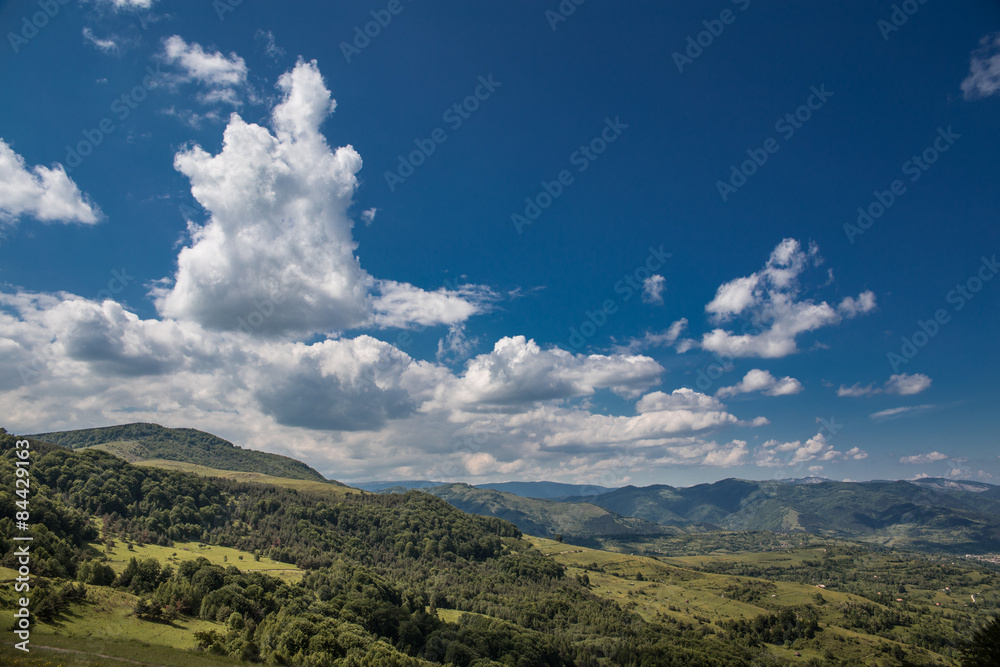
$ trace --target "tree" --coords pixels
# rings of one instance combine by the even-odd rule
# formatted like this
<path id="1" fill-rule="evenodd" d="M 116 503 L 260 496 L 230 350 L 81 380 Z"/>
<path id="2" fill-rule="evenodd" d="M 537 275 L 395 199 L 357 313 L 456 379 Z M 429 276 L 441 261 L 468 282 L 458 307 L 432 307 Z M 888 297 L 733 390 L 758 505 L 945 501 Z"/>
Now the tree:
<path id="1" fill-rule="evenodd" d="M 996 617 L 989 623 L 975 632 L 971 642 L 963 648 L 963 667 L 994 667 L 1000 664 L 1000 617 Z"/>

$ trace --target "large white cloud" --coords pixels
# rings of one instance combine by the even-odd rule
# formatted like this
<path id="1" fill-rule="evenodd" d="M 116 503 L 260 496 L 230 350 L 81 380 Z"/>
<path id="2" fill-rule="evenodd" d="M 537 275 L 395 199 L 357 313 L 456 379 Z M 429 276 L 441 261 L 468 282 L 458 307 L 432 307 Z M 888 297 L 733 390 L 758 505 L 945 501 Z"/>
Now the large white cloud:
<path id="1" fill-rule="evenodd" d="M 452 384 L 440 388 L 438 393 L 441 406 L 506 406 L 511 409 L 541 401 L 589 396 L 599 389 L 610 389 L 624 395 L 635 395 L 657 382 L 664 369 L 650 357 L 627 355 L 588 355 L 576 354 L 557 348 L 543 349 L 534 341 L 521 336 L 503 338 L 496 343 L 492 352 L 471 359 L 460 377 Z"/>
<path id="2" fill-rule="evenodd" d="M 207 429 L 248 446 L 302 457 L 331 476 L 356 479 L 379 471 L 409 476 L 534 475 L 603 481 L 627 479 L 628 470 L 611 462 L 628 455 L 630 468 L 676 465 L 733 466 L 750 461 L 745 441 L 716 442 L 698 435 L 727 427 L 752 425 L 727 412 L 719 399 L 686 389 L 649 393 L 637 401 L 635 416 L 595 415 L 586 399 L 601 389 L 631 393 L 656 382 L 664 370 L 648 357 L 621 355 L 582 355 L 540 347 L 521 336 L 501 339 L 491 353 L 474 357 L 458 375 L 441 364 L 414 360 L 397 348 L 369 336 L 307 343 L 260 338 L 237 332 L 207 330 L 196 322 L 140 318 L 112 301 L 96 302 L 69 294 L 14 294 L 0 295 L 1 402 L 8 426 L 39 431 L 142 420 Z"/>
<path id="3" fill-rule="evenodd" d="M 100 211 L 79 189 L 66 173 L 62 166 L 57 164 L 51 168 L 39 165 L 29 168 L 22 156 L 17 153 L 0 137 L 0 225 L 14 223 L 23 216 L 29 216 L 44 222 L 56 222 L 94 224 L 100 219 Z"/>
<path id="4" fill-rule="evenodd" d="M 153 292 L 159 312 L 165 317 L 196 322 L 212 330 L 239 330 L 257 335 L 299 337 L 366 326 L 389 327 L 456 325 L 487 308 L 496 295 L 479 286 L 429 292 L 403 282 L 377 281 L 360 267 L 352 234 L 353 222 L 348 215 L 363 160 L 350 145 L 331 150 L 319 128 L 336 106 L 315 63 L 300 63 L 277 81 L 284 98 L 271 113 L 272 132 L 233 113 L 225 132 L 221 151 L 213 156 L 197 145 L 181 151 L 175 156 L 175 167 L 190 179 L 192 194 L 211 216 L 205 225 L 192 225 L 192 244 L 181 250 L 172 284 L 158 286 Z"/>
<path id="5" fill-rule="evenodd" d="M 746 277 L 738 278 L 721 285 L 712 301 L 705 308 L 714 324 L 724 325 L 739 317 L 746 321 L 738 333 L 719 327 L 702 336 L 701 347 L 709 351 L 732 357 L 780 358 L 798 352 L 796 339 L 801 334 L 838 323 L 845 317 L 850 318 L 875 309 L 874 293 L 864 292 L 856 298 L 845 299 L 837 308 L 829 304 L 801 298 L 800 277 L 806 269 L 822 262 L 815 244 L 804 250 L 795 239 L 785 239 L 776 246 L 763 269 Z"/>

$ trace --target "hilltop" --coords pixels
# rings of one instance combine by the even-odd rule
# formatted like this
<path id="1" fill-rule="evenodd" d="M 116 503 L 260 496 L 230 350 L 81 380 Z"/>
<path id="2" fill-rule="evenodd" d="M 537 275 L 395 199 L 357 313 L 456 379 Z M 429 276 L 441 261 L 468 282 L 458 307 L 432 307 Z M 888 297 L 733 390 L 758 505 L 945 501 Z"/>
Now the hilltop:
<path id="1" fill-rule="evenodd" d="M 107 427 L 43 433 L 27 436 L 73 449 L 94 449 L 111 453 L 133 463 L 161 460 L 179 462 L 226 471 L 257 473 L 282 478 L 333 483 L 308 465 L 293 458 L 239 447 L 215 435 L 189 428 L 169 428 L 150 423 L 133 423 Z"/>

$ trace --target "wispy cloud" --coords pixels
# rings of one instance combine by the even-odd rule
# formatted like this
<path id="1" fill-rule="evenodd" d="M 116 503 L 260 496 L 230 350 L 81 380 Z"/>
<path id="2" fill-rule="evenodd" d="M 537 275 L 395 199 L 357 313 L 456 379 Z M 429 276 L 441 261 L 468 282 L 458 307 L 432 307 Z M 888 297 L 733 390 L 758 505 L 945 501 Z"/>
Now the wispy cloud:
<path id="1" fill-rule="evenodd" d="M 850 387 L 841 384 L 836 393 L 840 397 L 863 397 L 881 394 L 888 394 L 905 396 L 918 394 L 930 387 L 933 382 L 929 376 L 922 374 L 909 374 L 904 373 L 892 375 L 881 388 L 871 384 L 864 386 L 857 384 Z"/>
<path id="2" fill-rule="evenodd" d="M 1000 31 L 986 36 L 980 40 L 980 47 L 971 53 L 970 72 L 961 84 L 961 89 L 966 100 L 973 100 L 992 96 L 1000 93 Z"/>
<path id="3" fill-rule="evenodd" d="M 198 100 L 204 104 L 224 103 L 234 106 L 240 105 L 239 91 L 245 86 L 248 71 L 244 60 L 233 52 L 228 57 L 218 51 L 210 52 L 197 43 L 188 43 L 178 35 L 174 35 L 164 40 L 163 58 L 167 63 L 178 65 L 182 71 L 177 76 L 175 83 L 197 82 L 206 89 L 197 95 Z"/>
<path id="4" fill-rule="evenodd" d="M 89 27 L 84 27 L 82 33 L 86 42 L 97 48 L 97 49 L 106 53 L 117 53 L 119 49 L 117 42 L 113 39 L 102 39 L 97 37 Z"/>
<path id="5" fill-rule="evenodd" d="M 923 412 L 938 407 L 935 405 L 928 404 L 926 405 L 892 408 L 870 414 L 870 419 L 878 421 L 898 418 Z"/>
<path id="6" fill-rule="evenodd" d="M 653 275 L 643 281 L 642 300 L 644 303 L 661 305 L 663 304 L 663 294 L 666 288 L 666 279 L 661 275 Z"/>
<path id="7" fill-rule="evenodd" d="M 948 455 L 936 451 L 928 453 L 901 457 L 899 461 L 900 463 L 909 465 L 916 464 L 924 464 L 937 462 L 949 459 Z"/>

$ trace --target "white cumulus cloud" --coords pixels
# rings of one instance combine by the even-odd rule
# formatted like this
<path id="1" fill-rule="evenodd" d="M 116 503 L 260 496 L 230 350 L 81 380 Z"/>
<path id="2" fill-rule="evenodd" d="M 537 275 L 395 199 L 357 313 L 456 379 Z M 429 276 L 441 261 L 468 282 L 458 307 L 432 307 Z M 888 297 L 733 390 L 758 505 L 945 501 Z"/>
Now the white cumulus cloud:
<path id="1" fill-rule="evenodd" d="M 319 128 L 336 106 L 315 63 L 301 62 L 277 81 L 284 98 L 271 112 L 272 131 L 233 114 L 224 133 L 221 151 L 213 156 L 199 146 L 187 147 L 175 156 L 174 167 L 190 179 L 192 196 L 211 214 L 205 225 L 191 224 L 192 243 L 180 251 L 175 277 L 153 289 L 157 310 L 166 317 L 197 322 L 210 330 L 237 330 L 267 336 L 304 336 L 366 326 L 389 327 L 456 325 L 487 309 L 496 294 L 478 285 L 428 292 L 407 283 L 376 280 L 360 267 L 352 234 L 353 222 L 348 215 L 363 160 L 350 145 L 331 150 Z"/>
<path id="2" fill-rule="evenodd" d="M 198 95 L 198 100 L 205 104 L 224 103 L 236 106 L 240 103 L 239 90 L 245 85 L 248 71 L 244 60 L 234 53 L 227 56 L 218 51 L 210 52 L 197 43 L 188 43 L 178 35 L 173 35 L 164 40 L 164 48 L 163 57 L 167 63 L 178 65 L 182 71 L 175 83 L 199 82 L 206 90 Z"/>
<path id="3" fill-rule="evenodd" d="M 68 176 L 62 166 L 57 164 L 51 168 L 39 165 L 28 167 L 23 157 L 16 152 L 0 137 L 0 224 L 13 224 L 25 215 L 44 222 L 56 222 L 94 224 L 100 219 L 100 211 L 79 189 L 75 182 Z"/>
<path id="4" fill-rule="evenodd" d="M 721 326 L 702 336 L 701 345 L 702 349 L 733 357 L 779 358 L 798 352 L 796 338 L 803 333 L 839 323 L 846 317 L 850 318 L 875 308 L 874 293 L 865 292 L 854 298 L 846 299 L 836 308 L 824 301 L 818 303 L 801 297 L 800 277 L 806 269 L 822 263 L 818 248 L 814 243 L 804 250 L 795 239 L 783 239 L 775 248 L 763 269 L 746 277 L 738 278 L 721 285 L 712 301 L 706 305 L 706 310 L 714 324 L 725 325 L 738 316 L 748 321 L 737 334 Z"/>
<path id="5" fill-rule="evenodd" d="M 796 379 L 789 376 L 780 379 L 773 376 L 767 370 L 751 369 L 740 382 L 733 386 L 720 388 L 715 394 L 723 398 L 751 392 L 761 392 L 768 396 L 777 396 L 797 394 L 803 390 L 802 384 Z"/>
<path id="6" fill-rule="evenodd" d="M 803 442 L 799 441 L 783 442 L 776 440 L 769 440 L 760 447 L 755 454 L 756 465 L 769 467 L 792 466 L 816 461 L 823 462 L 829 462 L 849 460 L 862 460 L 868 457 L 868 453 L 856 446 L 844 452 L 835 449 L 833 445 L 827 441 L 826 435 L 821 432 Z"/>
<path id="7" fill-rule="evenodd" d="M 937 462 L 949 459 L 948 455 L 936 451 L 928 453 L 909 456 L 900 457 L 900 463 L 905 464 L 923 464 Z"/>

